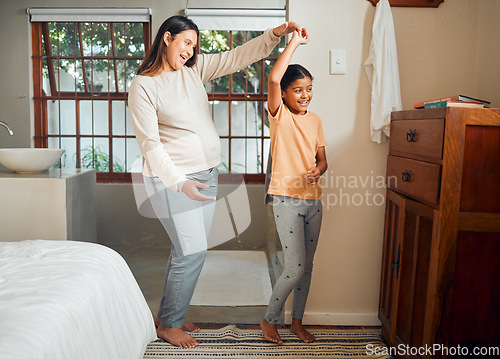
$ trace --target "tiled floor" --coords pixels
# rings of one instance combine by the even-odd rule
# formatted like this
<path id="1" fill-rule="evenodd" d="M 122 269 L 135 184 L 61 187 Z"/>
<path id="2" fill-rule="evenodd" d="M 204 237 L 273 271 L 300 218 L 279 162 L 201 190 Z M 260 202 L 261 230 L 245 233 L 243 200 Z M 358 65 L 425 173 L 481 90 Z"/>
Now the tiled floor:
<path id="1" fill-rule="evenodd" d="M 152 247 L 148 248 L 120 248 L 116 249 L 126 260 L 140 287 L 153 314 L 156 315 L 163 288 L 165 268 L 169 253 L 169 248 L 159 247 Z M 198 323 L 245 324 L 259 324 L 266 310 L 266 306 L 245 306 L 231 307 L 191 306 L 187 315 L 187 320 Z"/>

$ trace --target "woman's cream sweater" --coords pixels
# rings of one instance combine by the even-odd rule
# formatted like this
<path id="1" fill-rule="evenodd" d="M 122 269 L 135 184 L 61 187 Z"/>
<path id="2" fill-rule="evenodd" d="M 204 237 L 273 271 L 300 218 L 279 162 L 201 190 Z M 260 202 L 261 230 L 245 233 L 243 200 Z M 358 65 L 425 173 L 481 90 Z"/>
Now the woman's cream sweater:
<path id="1" fill-rule="evenodd" d="M 186 178 L 184 175 L 209 169 L 220 164 L 221 144 L 210 113 L 207 95 L 203 83 L 240 70 L 268 55 L 279 41 L 270 28 L 262 35 L 230 51 L 214 54 L 200 54 L 196 65 L 190 68 L 184 67 L 180 70 L 161 73 L 155 76 L 136 76 L 130 87 L 128 98 L 128 105 L 132 123 L 139 146 L 145 160 L 142 171 L 143 175 L 151 177 L 158 176 L 166 186 L 179 192 Z"/>

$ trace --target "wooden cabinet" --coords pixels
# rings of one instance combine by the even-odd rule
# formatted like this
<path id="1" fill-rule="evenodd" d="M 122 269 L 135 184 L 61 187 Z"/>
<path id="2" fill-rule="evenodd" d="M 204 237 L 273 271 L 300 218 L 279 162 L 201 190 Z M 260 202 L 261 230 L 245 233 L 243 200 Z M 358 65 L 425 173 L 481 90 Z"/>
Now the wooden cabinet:
<path id="1" fill-rule="evenodd" d="M 392 115 L 387 174 L 387 195 L 379 315 L 382 325 L 382 334 L 388 345 L 397 348 L 397 357 L 420 358 L 449 357 L 455 349 L 472 354 L 474 349 L 498 347 L 500 340 L 500 120 L 500 109 L 449 108 L 396 111 Z"/>

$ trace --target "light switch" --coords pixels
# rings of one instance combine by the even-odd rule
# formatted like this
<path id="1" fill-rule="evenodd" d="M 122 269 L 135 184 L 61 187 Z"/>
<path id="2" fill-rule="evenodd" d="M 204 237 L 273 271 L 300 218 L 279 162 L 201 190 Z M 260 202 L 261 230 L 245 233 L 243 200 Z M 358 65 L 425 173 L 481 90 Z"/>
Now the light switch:
<path id="1" fill-rule="evenodd" d="M 346 50 L 330 50 L 330 74 L 335 75 L 342 75 L 346 74 Z"/>

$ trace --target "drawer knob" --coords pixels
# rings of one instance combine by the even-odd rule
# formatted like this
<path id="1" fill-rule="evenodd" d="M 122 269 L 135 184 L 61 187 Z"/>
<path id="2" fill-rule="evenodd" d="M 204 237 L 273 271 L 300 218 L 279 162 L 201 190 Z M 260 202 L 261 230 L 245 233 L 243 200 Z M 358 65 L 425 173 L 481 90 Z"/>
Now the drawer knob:
<path id="1" fill-rule="evenodd" d="M 407 142 L 415 142 L 416 138 L 416 129 L 410 129 L 409 132 L 406 133 L 406 136 Z"/>
<path id="2" fill-rule="evenodd" d="M 409 170 L 404 170 L 402 173 L 402 181 L 405 182 L 409 182 L 411 179 L 411 171 Z"/>
<path id="3" fill-rule="evenodd" d="M 394 266 L 396 265 L 396 278 L 397 280 L 399 275 L 400 259 L 401 245 L 398 246 L 398 251 L 397 258 L 396 260 L 392 260 L 391 263 L 391 270 L 394 270 Z"/>

